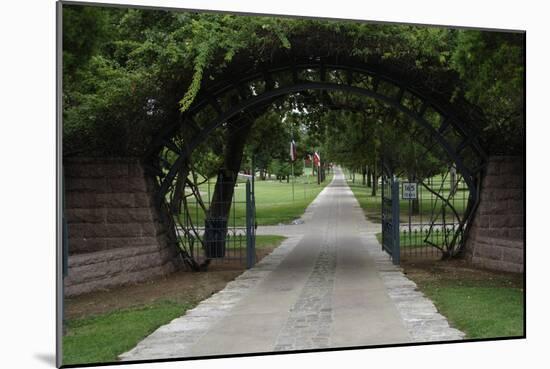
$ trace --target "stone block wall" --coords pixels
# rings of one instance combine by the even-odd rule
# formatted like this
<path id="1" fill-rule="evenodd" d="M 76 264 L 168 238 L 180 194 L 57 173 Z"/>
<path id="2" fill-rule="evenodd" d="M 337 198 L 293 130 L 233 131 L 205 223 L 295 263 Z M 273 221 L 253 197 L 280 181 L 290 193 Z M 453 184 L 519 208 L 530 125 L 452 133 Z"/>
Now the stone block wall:
<path id="1" fill-rule="evenodd" d="M 153 201 L 153 181 L 145 175 L 139 160 L 131 158 L 105 159 L 88 158 L 64 160 L 65 212 L 68 228 L 69 253 L 68 262 L 68 274 L 65 278 L 65 296 L 71 296 L 142 281 L 167 274 L 178 269 L 175 248 L 168 243 L 167 231 L 159 220 L 159 215 Z"/>
<path id="2" fill-rule="evenodd" d="M 525 211 L 524 198 L 524 158 L 520 157 L 500 156 L 498 157 L 490 157 L 485 175 L 482 181 L 479 206 L 466 244 L 466 255 L 474 265 L 490 269 L 513 272 L 524 272 L 524 215 Z"/>

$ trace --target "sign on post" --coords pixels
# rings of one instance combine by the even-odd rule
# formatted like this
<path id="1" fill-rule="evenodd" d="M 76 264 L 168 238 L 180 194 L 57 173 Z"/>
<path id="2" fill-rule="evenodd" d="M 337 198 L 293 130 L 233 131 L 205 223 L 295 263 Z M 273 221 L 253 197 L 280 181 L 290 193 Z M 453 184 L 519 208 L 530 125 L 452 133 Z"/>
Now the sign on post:
<path id="1" fill-rule="evenodd" d="M 407 200 L 412 200 L 417 199 L 417 183 L 411 182 L 403 182 L 402 185 L 402 199 Z"/>

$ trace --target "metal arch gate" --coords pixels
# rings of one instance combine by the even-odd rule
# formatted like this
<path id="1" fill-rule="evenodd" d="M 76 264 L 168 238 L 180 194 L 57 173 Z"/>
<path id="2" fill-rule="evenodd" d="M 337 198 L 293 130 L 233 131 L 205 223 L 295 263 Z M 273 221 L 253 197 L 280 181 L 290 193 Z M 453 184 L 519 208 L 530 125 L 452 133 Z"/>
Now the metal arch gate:
<path id="1" fill-rule="evenodd" d="M 180 199 L 169 197 L 175 187 L 186 187 L 190 159 L 193 153 L 202 142 L 219 127 L 223 127 L 229 120 L 241 114 L 253 116 L 257 111 L 281 96 L 308 90 L 320 90 L 341 91 L 371 98 L 395 109 L 412 121 L 416 132 L 424 132 L 425 144 L 429 148 L 437 144 L 450 159 L 466 186 L 469 194 L 466 207 L 456 233 L 460 235 L 465 234 L 479 199 L 479 184 L 481 172 L 485 165 L 486 156 L 479 140 L 476 127 L 471 122 L 471 118 L 466 119 L 446 103 L 442 105 L 430 95 L 426 95 L 406 82 L 393 79 L 381 70 L 371 70 L 361 63 L 315 58 L 301 61 L 297 60 L 255 68 L 252 72 L 237 73 L 234 77 L 208 86 L 200 91 L 195 103 L 178 121 L 164 126 L 153 141 L 146 155 L 149 173 L 156 178 L 158 205 L 167 208 L 171 217 L 176 217 Z M 455 244 L 458 251 L 463 244 L 464 237 L 452 237 L 451 246 Z M 190 233 L 194 232 L 192 225 L 183 231 Z M 450 202 L 436 193 L 435 195 L 442 201 Z M 173 221 L 168 220 L 168 226 L 172 227 Z M 430 227 L 428 236 L 432 230 L 440 228 Z"/>
<path id="2" fill-rule="evenodd" d="M 452 158 L 474 196 L 478 197 L 476 185 L 480 171 L 485 165 L 486 155 L 481 146 L 476 127 L 457 116 L 453 109 L 441 106 L 438 102 L 418 91 L 407 83 L 396 81 L 390 77 L 361 65 L 333 63 L 329 61 L 307 59 L 309 60 L 280 65 L 253 72 L 249 75 L 236 77 L 219 83 L 201 91 L 192 107 L 181 117 L 181 121 L 166 125 L 152 142 L 150 148 L 145 156 L 153 159 L 149 169 L 157 178 L 159 186 L 158 196 L 161 200 L 192 153 L 217 127 L 221 126 L 234 116 L 244 112 L 248 114 L 281 96 L 307 90 L 321 90 L 342 91 L 372 98 L 396 109 L 411 119 Z M 163 150 L 171 151 L 177 159 L 166 168 L 158 161 L 158 154 Z M 175 139 L 183 130 L 188 133 L 183 145 L 178 144 Z"/>
<path id="3" fill-rule="evenodd" d="M 381 203 L 382 235 L 382 250 L 388 253 L 392 259 L 393 264 L 399 265 L 400 261 L 400 231 L 399 218 L 400 214 L 399 201 L 399 181 L 396 176 L 392 174 L 390 170 L 384 166 L 383 168 L 381 192 Z"/>

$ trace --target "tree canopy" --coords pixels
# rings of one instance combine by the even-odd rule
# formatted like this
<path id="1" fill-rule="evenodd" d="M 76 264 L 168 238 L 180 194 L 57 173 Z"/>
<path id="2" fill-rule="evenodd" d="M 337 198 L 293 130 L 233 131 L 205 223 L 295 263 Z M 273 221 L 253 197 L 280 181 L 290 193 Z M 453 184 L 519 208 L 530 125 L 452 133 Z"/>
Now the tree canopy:
<path id="1" fill-rule="evenodd" d="M 199 91 L 217 78 L 238 68 L 245 69 L 275 59 L 281 55 L 327 55 L 351 57 L 388 68 L 398 77 L 420 85 L 447 102 L 472 103 L 486 118 L 479 122 L 487 152 L 501 154 L 522 153 L 524 136 L 524 35 L 520 33 L 490 32 L 422 26 L 376 24 L 356 22 L 155 10 L 105 8 L 89 6 L 63 5 L 63 83 L 64 155 L 142 155 L 157 131 L 167 124 L 176 121 L 193 103 Z M 273 153 L 272 159 L 288 151 L 289 129 L 282 126 L 284 116 L 305 128 L 296 130 L 297 140 L 304 140 L 305 146 L 320 145 L 327 140 L 327 135 L 345 134 L 351 141 L 346 148 L 352 152 L 376 152 L 381 135 L 381 120 L 388 112 L 371 104 L 362 112 L 347 108 L 338 110 L 306 108 L 307 114 L 289 114 L 299 103 L 295 102 L 283 109 L 283 103 L 266 112 L 256 124 L 248 145 L 260 158 L 262 153 Z M 209 139 L 212 146 L 204 151 L 214 160 L 222 152 L 215 137 Z M 348 121 L 351 125 L 326 128 L 326 120 Z M 329 155 L 343 160 L 335 145 Z M 202 159 L 202 165 L 207 166 L 209 161 Z M 268 131 L 280 133 L 267 136 Z M 361 144 L 368 147 L 362 151 Z"/>

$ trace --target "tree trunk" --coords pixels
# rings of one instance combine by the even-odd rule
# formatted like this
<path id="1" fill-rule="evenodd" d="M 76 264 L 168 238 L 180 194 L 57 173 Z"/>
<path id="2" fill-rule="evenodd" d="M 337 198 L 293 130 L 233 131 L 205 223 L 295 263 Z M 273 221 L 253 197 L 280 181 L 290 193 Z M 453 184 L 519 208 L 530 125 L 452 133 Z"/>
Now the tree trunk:
<path id="1" fill-rule="evenodd" d="M 420 213 L 419 199 L 417 198 L 412 200 L 412 214 L 415 215 L 419 215 Z"/>
<path id="2" fill-rule="evenodd" d="M 321 167 L 317 167 L 317 181 L 318 185 L 320 185 L 322 181 L 321 176 Z"/>
<path id="3" fill-rule="evenodd" d="M 416 215 L 420 214 L 420 209 L 418 195 L 418 187 L 417 190 L 417 198 L 412 200 L 411 201 L 411 213 L 412 215 Z M 413 175 L 409 175 L 408 178 L 409 182 L 414 182 L 416 181 L 416 177 L 413 173 Z"/>
<path id="4" fill-rule="evenodd" d="M 450 189 L 451 193 L 454 193 L 456 191 L 457 183 L 457 174 L 455 166 L 453 164 L 450 169 Z"/>
<path id="5" fill-rule="evenodd" d="M 372 182 L 373 180 L 372 187 L 371 196 L 376 196 L 377 193 L 378 179 L 376 172 L 376 168 L 373 168 L 372 173 Z"/>
<path id="6" fill-rule="evenodd" d="M 370 166 L 367 166 L 367 187 L 371 188 L 372 186 L 372 180 L 371 175 L 372 177 L 372 171 Z"/>
<path id="7" fill-rule="evenodd" d="M 231 207 L 235 184 L 242 160 L 243 156 L 243 150 L 252 125 L 249 120 L 245 120 L 238 123 L 234 124 L 230 124 L 227 133 L 227 143 L 224 154 L 224 162 L 223 167 L 219 171 L 209 210 L 205 222 L 205 228 L 204 239 L 206 255 L 207 259 L 223 257 L 225 254 L 225 240 L 227 231 L 229 214 Z M 235 121 L 239 122 L 236 118 Z"/>
<path id="8" fill-rule="evenodd" d="M 362 166 L 362 185 L 365 186 L 366 184 L 366 177 L 367 173 L 366 166 Z"/>

